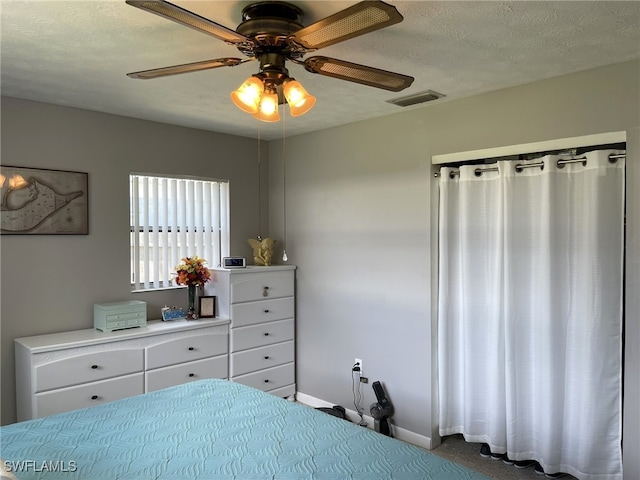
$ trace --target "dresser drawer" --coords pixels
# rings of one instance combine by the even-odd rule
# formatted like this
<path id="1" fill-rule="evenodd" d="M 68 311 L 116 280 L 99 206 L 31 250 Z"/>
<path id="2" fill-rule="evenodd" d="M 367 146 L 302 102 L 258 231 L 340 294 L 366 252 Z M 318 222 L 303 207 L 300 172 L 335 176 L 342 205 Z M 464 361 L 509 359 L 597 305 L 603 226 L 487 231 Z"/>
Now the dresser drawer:
<path id="1" fill-rule="evenodd" d="M 154 345 L 150 346 L 145 349 L 146 362 L 146 369 L 148 370 L 219 355 L 227 353 L 228 349 L 227 332 L 226 326 L 219 329 L 210 329 L 203 331 L 176 338 L 170 338 Z"/>
<path id="2" fill-rule="evenodd" d="M 232 377 L 232 381 L 253 387 L 265 391 L 273 390 L 291 384 L 295 383 L 295 372 L 294 363 L 284 365 L 263 370 L 250 374 Z"/>
<path id="3" fill-rule="evenodd" d="M 286 297 L 284 298 L 237 304 L 231 306 L 231 315 L 233 327 L 237 327 L 290 318 L 294 318 L 294 301 L 293 297 Z"/>
<path id="4" fill-rule="evenodd" d="M 250 326 L 231 329 L 231 351 L 235 352 L 252 348 L 293 340 L 295 335 L 294 330 L 294 319 L 288 319 Z"/>
<path id="5" fill-rule="evenodd" d="M 137 373 L 131 375 L 74 386 L 37 394 L 35 396 L 35 408 L 33 419 L 63 412 L 96 405 L 144 393 L 144 373 Z"/>
<path id="6" fill-rule="evenodd" d="M 147 323 L 146 317 L 139 313 L 138 314 L 120 315 L 107 316 L 103 323 L 98 324 L 94 323 L 96 329 L 107 332 L 117 330 L 139 326 L 145 326 Z"/>
<path id="7" fill-rule="evenodd" d="M 153 391 L 197 380 L 216 378 L 227 378 L 228 372 L 228 359 L 227 355 L 205 359 L 161 368 L 146 372 L 145 377 L 145 386 L 147 392 Z"/>
<path id="8" fill-rule="evenodd" d="M 34 368 L 35 378 L 35 391 L 40 392 L 95 381 L 141 371 L 143 370 L 143 352 L 141 348 L 134 348 L 130 349 L 120 349 L 80 354 L 40 364 Z"/>
<path id="9" fill-rule="evenodd" d="M 247 274 L 243 274 L 231 284 L 230 300 L 232 304 L 251 301 L 294 296 L 294 276 L 293 271 L 284 271 L 282 272 L 271 272 Z"/>
<path id="10" fill-rule="evenodd" d="M 294 341 L 287 342 L 243 351 L 231 354 L 231 376 L 237 376 L 264 369 L 273 367 L 287 363 L 293 362 L 295 358 Z"/>

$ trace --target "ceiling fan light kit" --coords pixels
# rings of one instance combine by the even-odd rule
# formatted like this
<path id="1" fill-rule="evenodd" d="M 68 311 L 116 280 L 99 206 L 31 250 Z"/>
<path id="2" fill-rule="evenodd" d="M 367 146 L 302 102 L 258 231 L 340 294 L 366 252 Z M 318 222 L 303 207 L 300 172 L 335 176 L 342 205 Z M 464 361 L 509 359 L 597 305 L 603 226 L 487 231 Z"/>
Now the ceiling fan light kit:
<path id="1" fill-rule="evenodd" d="M 279 120 L 278 105 L 286 102 L 290 107 L 290 114 L 295 117 L 305 114 L 316 104 L 316 98 L 308 93 L 298 81 L 290 77 L 285 64 L 286 60 L 302 65 L 308 72 L 392 91 L 400 91 L 412 85 L 413 77 L 323 56 L 314 56 L 301 60 L 305 54 L 336 43 L 401 22 L 403 18 L 394 6 L 378 1 L 363 1 L 307 26 L 302 26 L 303 12 L 299 7 L 283 1 L 264 1 L 248 5 L 242 12 L 242 21 L 235 31 L 164 0 L 125 0 L 128 4 L 212 36 L 235 47 L 248 58 L 244 60 L 229 57 L 130 73 L 129 77 L 139 79 L 149 79 L 228 66 L 235 66 L 253 60 L 260 60 L 260 71 L 247 79 L 238 89 L 231 93 L 231 99 L 238 108 L 262 121 L 272 122 Z"/>

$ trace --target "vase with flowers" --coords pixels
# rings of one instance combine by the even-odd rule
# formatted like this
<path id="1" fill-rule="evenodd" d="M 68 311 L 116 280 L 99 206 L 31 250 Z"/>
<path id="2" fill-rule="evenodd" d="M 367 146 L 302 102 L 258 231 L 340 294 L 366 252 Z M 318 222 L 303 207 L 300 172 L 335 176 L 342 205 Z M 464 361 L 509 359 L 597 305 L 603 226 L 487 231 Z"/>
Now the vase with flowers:
<path id="1" fill-rule="evenodd" d="M 188 300 L 189 304 L 187 314 L 187 319 L 198 319 L 195 305 L 196 297 L 196 289 L 202 286 L 211 279 L 211 271 L 205 266 L 206 260 L 195 256 L 182 258 L 182 263 L 176 266 L 176 283 L 179 285 L 186 285 L 188 289 Z"/>

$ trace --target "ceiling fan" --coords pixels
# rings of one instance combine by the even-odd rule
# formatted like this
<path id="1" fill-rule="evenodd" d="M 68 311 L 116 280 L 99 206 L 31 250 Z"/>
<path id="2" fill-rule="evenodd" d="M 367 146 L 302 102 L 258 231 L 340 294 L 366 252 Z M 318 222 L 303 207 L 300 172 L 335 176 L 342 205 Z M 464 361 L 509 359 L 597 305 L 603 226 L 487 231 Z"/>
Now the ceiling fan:
<path id="1" fill-rule="evenodd" d="M 295 79 L 290 78 L 285 65 L 286 60 L 301 65 L 309 72 L 396 92 L 400 91 L 410 86 L 415 78 L 405 75 L 324 56 L 312 56 L 303 60 L 305 54 L 330 45 L 401 22 L 403 18 L 396 8 L 382 1 L 363 1 L 307 26 L 302 25 L 303 11 L 295 5 L 281 1 L 264 1 L 248 5 L 242 11 L 242 22 L 233 30 L 164 0 L 126 0 L 127 4 L 158 15 L 216 38 L 236 47 L 247 59 L 227 57 L 130 73 L 129 77 L 139 79 L 149 79 L 222 67 L 234 66 L 253 60 L 260 61 L 260 72 L 249 79 L 231 98 L 242 109 L 254 114 L 257 106 L 252 104 L 245 109 L 243 92 L 257 88 L 276 95 L 278 103 L 283 103 L 283 93 L 292 109 L 292 116 L 304 114 L 315 102 L 307 102 L 308 109 L 302 107 L 294 111 L 295 99 L 290 99 L 287 90 L 303 96 L 307 93 Z"/>

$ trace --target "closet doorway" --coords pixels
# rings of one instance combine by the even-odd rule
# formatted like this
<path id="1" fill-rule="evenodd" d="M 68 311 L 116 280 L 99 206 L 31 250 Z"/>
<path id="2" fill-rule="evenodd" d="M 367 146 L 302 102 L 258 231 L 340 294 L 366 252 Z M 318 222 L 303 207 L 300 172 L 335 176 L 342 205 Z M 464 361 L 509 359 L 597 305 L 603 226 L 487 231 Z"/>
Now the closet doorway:
<path id="1" fill-rule="evenodd" d="M 462 434 L 468 442 L 488 443 L 493 452 L 505 453 L 513 460 L 537 460 L 547 473 L 566 472 L 579 479 L 621 479 L 622 386 L 625 145 L 618 143 L 560 152 L 518 155 L 517 159 L 483 160 L 441 168 L 439 178 L 438 384 L 440 435 Z"/>

